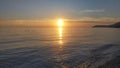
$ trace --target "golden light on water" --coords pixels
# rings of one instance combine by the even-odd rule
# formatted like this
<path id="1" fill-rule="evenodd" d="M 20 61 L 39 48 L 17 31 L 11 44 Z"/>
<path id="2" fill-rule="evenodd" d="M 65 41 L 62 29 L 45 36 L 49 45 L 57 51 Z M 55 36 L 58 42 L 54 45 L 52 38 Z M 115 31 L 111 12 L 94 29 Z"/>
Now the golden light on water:
<path id="1" fill-rule="evenodd" d="M 61 27 L 62 27 L 64 23 L 63 19 L 58 19 L 58 26 Z"/>
<path id="2" fill-rule="evenodd" d="M 59 30 L 59 39 L 62 40 L 62 27 L 60 27 Z"/>
<path id="3" fill-rule="evenodd" d="M 62 27 L 64 23 L 63 19 L 58 19 L 58 23 L 57 21 L 58 25 L 58 29 L 59 39 L 59 44 L 63 44 L 63 27 Z"/>
<path id="4" fill-rule="evenodd" d="M 63 40 L 62 42 L 63 37 L 62 32 L 63 32 L 63 28 L 61 27 L 58 28 L 59 38 L 59 44 L 63 44 Z"/>

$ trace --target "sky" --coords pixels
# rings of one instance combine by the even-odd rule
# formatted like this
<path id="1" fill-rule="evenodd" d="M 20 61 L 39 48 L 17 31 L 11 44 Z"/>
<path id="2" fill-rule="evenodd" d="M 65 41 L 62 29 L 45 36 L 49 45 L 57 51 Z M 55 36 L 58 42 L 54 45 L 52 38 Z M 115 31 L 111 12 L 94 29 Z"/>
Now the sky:
<path id="1" fill-rule="evenodd" d="M 120 20 L 120 0 L 0 0 L 0 20 L 5 21 L 11 20 L 20 21 L 24 21 L 28 20 L 31 21 L 46 20 L 50 20 L 58 18 L 63 18 L 67 20 L 82 21 L 86 20 L 101 21 L 116 21 Z"/>

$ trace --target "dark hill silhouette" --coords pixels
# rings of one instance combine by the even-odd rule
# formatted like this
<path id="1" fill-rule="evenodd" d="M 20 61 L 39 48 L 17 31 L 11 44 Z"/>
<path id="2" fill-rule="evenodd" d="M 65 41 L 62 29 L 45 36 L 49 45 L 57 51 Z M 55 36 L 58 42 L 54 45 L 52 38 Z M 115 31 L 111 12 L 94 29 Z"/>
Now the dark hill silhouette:
<path id="1" fill-rule="evenodd" d="M 96 25 L 92 27 L 98 27 L 111 28 L 120 28 L 120 22 L 115 23 L 110 25 Z"/>

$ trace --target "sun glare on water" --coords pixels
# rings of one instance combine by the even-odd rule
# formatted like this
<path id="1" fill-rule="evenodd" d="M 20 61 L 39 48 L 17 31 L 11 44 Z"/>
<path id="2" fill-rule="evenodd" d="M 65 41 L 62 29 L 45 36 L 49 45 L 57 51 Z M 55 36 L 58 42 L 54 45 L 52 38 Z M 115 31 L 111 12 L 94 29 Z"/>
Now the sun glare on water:
<path id="1" fill-rule="evenodd" d="M 58 19 L 57 22 L 58 28 L 59 40 L 60 41 L 58 41 L 61 46 L 63 43 L 63 30 L 64 20 L 62 19 Z M 62 46 L 59 47 L 62 48 Z"/>
<path id="2" fill-rule="evenodd" d="M 61 27 L 65 24 L 64 23 L 63 19 L 58 19 L 58 26 Z"/>

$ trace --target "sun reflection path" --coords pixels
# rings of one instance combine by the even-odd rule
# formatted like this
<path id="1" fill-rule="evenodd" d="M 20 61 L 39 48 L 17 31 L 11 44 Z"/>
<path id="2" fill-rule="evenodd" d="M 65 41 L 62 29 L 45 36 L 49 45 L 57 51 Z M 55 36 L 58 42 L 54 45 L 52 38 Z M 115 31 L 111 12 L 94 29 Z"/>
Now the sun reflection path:
<path id="1" fill-rule="evenodd" d="M 59 38 L 59 44 L 61 44 L 62 46 L 63 42 L 63 37 L 62 32 L 63 34 L 63 28 L 61 27 L 58 28 Z"/>
<path id="2" fill-rule="evenodd" d="M 55 57 L 57 62 L 59 62 L 62 67 L 63 61 L 62 63 L 63 59 L 63 56 L 61 55 L 63 50 L 63 25 L 64 21 L 61 19 L 59 19 L 57 23 L 58 25 L 58 29 L 57 27 L 58 31 L 58 46 L 56 47 L 58 47 L 56 52 L 56 56 Z"/>
<path id="3" fill-rule="evenodd" d="M 63 42 L 63 32 L 64 20 L 60 18 L 60 19 L 57 20 L 58 30 L 58 35 L 59 33 L 58 37 L 59 36 L 58 40 L 59 38 L 58 42 L 60 45 L 59 44 L 60 48 L 62 48 Z"/>

